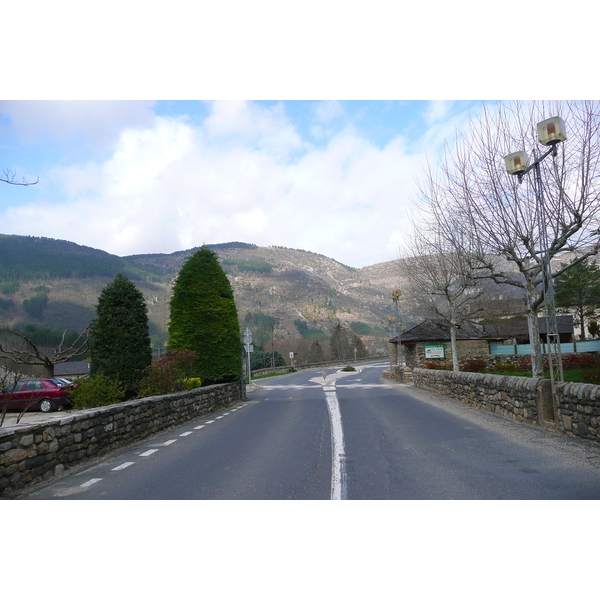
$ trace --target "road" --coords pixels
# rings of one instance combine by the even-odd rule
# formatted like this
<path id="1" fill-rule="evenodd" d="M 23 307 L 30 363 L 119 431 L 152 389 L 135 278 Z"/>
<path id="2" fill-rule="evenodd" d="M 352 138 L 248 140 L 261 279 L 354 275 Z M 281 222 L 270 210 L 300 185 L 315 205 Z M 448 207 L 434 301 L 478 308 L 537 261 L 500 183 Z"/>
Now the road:
<path id="1" fill-rule="evenodd" d="M 381 379 L 381 372 L 388 364 L 381 362 L 359 367 L 357 372 L 343 373 L 330 368 L 326 378 L 321 371 L 307 371 L 257 381 L 262 389 L 250 393 L 247 401 L 110 454 L 23 494 L 20 499 L 340 499 L 600 499 L 600 446 L 502 418 L 417 389 Z"/>

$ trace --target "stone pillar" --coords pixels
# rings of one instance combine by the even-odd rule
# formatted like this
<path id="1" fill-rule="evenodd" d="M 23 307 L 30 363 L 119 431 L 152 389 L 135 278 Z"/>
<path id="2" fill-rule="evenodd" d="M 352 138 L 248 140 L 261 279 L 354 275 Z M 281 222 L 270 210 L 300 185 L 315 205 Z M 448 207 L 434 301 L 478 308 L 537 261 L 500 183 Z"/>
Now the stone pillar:
<path id="1" fill-rule="evenodd" d="M 390 343 L 390 366 L 392 367 L 398 365 L 398 344 L 396 343 Z"/>

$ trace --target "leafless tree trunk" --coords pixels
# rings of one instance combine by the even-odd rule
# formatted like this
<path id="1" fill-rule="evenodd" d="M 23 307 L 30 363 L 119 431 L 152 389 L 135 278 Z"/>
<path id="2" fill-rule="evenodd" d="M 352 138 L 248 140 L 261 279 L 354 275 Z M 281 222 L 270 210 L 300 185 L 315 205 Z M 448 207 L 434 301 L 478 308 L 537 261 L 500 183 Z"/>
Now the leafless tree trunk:
<path id="1" fill-rule="evenodd" d="M 13 386 L 22 378 L 22 374 L 15 367 L 11 361 L 5 360 L 0 365 L 0 391 L 5 391 Z M 9 401 L 12 397 L 12 393 L 10 391 L 2 404 L 0 415 L 0 427 L 3 426 Z"/>
<path id="2" fill-rule="evenodd" d="M 447 149 L 438 173 L 428 172 L 425 185 L 421 187 L 421 198 L 428 210 L 430 218 L 439 224 L 439 230 L 451 245 L 459 245 L 469 239 L 469 257 L 474 271 L 497 282 L 519 287 L 525 291 L 534 376 L 543 376 L 541 347 L 537 318 L 546 293 L 542 286 L 542 256 L 540 250 L 541 229 L 533 179 L 526 176 L 521 183 L 506 172 L 503 157 L 521 149 L 530 153 L 539 147 L 536 124 L 552 116 L 561 116 L 567 125 L 567 140 L 559 145 L 557 158 L 548 157 L 541 165 L 546 221 L 541 226 L 548 239 L 550 260 L 568 251 L 581 250 L 578 262 L 599 251 L 600 199 L 600 102 L 580 102 L 510 102 L 491 108 L 485 107 L 480 118 L 472 121 L 469 133 L 458 138 L 455 149 Z M 575 263 L 570 263 L 552 275 L 556 277 Z M 509 270 L 506 261 L 515 268 Z"/>
<path id="3" fill-rule="evenodd" d="M 483 289 L 478 287 L 466 249 L 457 243 L 449 244 L 434 223 L 423 227 L 415 225 L 413 238 L 403 252 L 407 257 L 398 262 L 401 273 L 409 281 L 404 293 L 413 304 L 419 307 L 418 312 L 423 316 L 436 316 L 448 324 L 450 328 L 453 370 L 459 372 L 459 357 L 457 345 L 457 331 L 464 322 L 479 313 L 479 308 L 472 309 L 474 301 L 482 295 Z"/>

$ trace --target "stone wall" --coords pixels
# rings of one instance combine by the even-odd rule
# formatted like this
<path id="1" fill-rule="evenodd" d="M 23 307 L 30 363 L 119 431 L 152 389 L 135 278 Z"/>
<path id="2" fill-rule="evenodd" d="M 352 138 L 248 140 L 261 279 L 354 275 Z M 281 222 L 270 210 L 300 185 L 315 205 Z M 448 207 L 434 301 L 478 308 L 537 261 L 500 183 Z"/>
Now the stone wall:
<path id="1" fill-rule="evenodd" d="M 162 431 L 210 413 L 220 408 L 241 401 L 245 396 L 245 390 L 240 381 L 210 386 L 168 395 L 132 400 L 108 406 L 77 411 L 49 421 L 0 429 L 0 497 L 7 498 L 15 497 L 27 487 L 50 479 L 77 465 Z"/>
<path id="2" fill-rule="evenodd" d="M 531 424 L 545 425 L 547 421 L 552 421 L 551 397 L 548 393 L 550 381 L 540 378 L 515 377 L 475 373 L 420 369 L 414 369 L 413 376 L 415 386 L 453 399 L 465 404 Z"/>
<path id="3" fill-rule="evenodd" d="M 415 369 L 413 373 L 415 387 L 425 389 L 474 407 L 487 410 L 523 422 L 559 430 L 568 435 L 600 442 L 600 385 L 577 383 L 556 383 L 555 388 L 555 399 L 552 398 L 550 380 L 539 378 L 516 377 L 475 373 L 420 369 Z"/>
<path id="4" fill-rule="evenodd" d="M 566 434 L 596 441 L 600 441 L 600 385 L 577 383 L 561 383 L 556 386 L 559 418 L 561 423 L 561 428 Z"/>

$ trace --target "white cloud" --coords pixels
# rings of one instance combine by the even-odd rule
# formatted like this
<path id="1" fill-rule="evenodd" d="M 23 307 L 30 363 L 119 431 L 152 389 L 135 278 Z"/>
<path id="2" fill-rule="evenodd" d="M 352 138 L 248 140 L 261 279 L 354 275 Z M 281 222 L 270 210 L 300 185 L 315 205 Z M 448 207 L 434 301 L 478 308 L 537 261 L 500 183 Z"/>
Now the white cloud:
<path id="1" fill-rule="evenodd" d="M 9 117 L 16 132 L 25 142 L 32 143 L 44 136 L 49 136 L 56 140 L 64 141 L 82 136 L 94 144 L 105 144 L 113 142 L 124 127 L 145 127 L 150 125 L 154 118 L 152 107 L 155 102 L 143 101 L 39 101 L 0 101 L 0 113 Z"/>
<path id="2" fill-rule="evenodd" d="M 324 254 L 351 266 L 363 266 L 396 258 L 399 237 L 410 229 L 406 213 L 414 192 L 415 175 L 420 173 L 426 144 L 409 147 L 400 136 L 381 149 L 351 127 L 346 127 L 318 149 L 305 144 L 285 115 L 282 105 L 266 108 L 247 103 L 214 102 L 209 117 L 198 126 L 170 117 L 155 117 L 149 125 L 123 128 L 109 158 L 103 162 L 75 164 L 52 170 L 52 181 L 63 191 L 60 204 L 38 203 L 11 208 L 3 216 L 4 232 L 48 236 L 66 239 L 121 255 L 156 252 L 172 252 L 208 243 L 239 241 L 300 248 Z"/>

